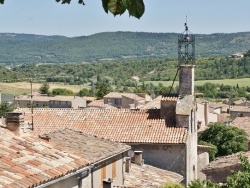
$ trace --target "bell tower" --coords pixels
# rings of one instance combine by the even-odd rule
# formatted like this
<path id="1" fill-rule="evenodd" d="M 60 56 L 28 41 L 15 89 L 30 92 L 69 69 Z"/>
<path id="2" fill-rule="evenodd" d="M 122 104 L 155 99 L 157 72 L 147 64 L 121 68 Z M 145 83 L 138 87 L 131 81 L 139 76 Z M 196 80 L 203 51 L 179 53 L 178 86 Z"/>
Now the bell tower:
<path id="1" fill-rule="evenodd" d="M 185 28 L 184 32 L 178 35 L 178 65 L 180 73 L 179 76 L 179 94 L 182 95 L 194 95 L 194 70 L 195 64 L 194 66 L 195 60 L 195 35 L 191 33 L 188 29 L 187 22 L 187 17 L 186 19 L 186 23 L 184 24 Z"/>

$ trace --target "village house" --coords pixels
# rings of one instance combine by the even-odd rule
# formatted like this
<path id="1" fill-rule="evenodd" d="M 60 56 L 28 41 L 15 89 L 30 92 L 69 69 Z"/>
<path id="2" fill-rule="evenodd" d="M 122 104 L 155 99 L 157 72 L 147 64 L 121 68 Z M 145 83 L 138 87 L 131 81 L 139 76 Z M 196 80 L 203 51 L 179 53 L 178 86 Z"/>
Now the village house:
<path id="1" fill-rule="evenodd" d="M 249 101 L 245 99 L 240 99 L 236 101 L 234 101 L 233 105 L 238 106 L 246 106 L 250 107 L 250 101 Z"/>
<path id="2" fill-rule="evenodd" d="M 216 160 L 208 164 L 202 171 L 206 176 L 207 179 L 217 183 L 226 183 L 226 180 L 227 176 L 231 175 L 233 171 L 237 171 L 240 170 L 240 164 L 239 155 L 241 154 L 248 157 L 249 160 L 250 158 L 250 152 L 248 151 L 246 152 L 234 153 L 234 154 L 226 156 L 216 158 Z"/>
<path id="3" fill-rule="evenodd" d="M 135 160 L 137 165 L 133 164 L 131 169 L 131 159 L 127 156 L 127 152 L 131 147 L 127 145 L 100 138 L 94 137 L 84 133 L 67 129 L 63 129 L 40 135 L 39 138 L 29 135 L 30 131 L 25 130 L 25 123 L 21 113 L 8 113 L 6 121 L 6 127 L 1 126 L 0 133 L 0 168 L 1 172 L 0 183 L 0 187 L 43 187 L 54 188 L 58 187 L 63 188 L 79 187 L 90 188 L 97 188 L 101 187 L 110 188 L 118 186 L 128 186 L 135 188 L 139 182 L 146 181 L 141 185 L 149 185 L 146 187 L 158 187 L 167 182 L 180 182 L 183 178 L 181 175 L 147 165 L 141 165 L 141 152 Z M 150 174 L 159 179 L 158 180 L 148 177 Z"/>
<path id="4" fill-rule="evenodd" d="M 32 102 L 34 107 L 41 108 L 73 108 L 75 109 L 82 108 L 86 107 L 86 99 L 82 98 L 78 96 L 59 96 L 49 97 L 51 96 L 34 95 L 31 99 L 31 96 L 29 95 L 21 95 L 19 96 L 14 98 L 13 104 L 20 107 L 31 107 L 31 102 Z"/>
<path id="5" fill-rule="evenodd" d="M 21 113 L 9 113 L 6 118 L 6 127 L 8 130 L 3 131 L 1 142 L 1 153 L 7 158 L 6 154 L 9 155 L 10 162 L 1 161 L 1 164 L 13 164 L 21 167 L 24 166 L 24 170 L 23 173 L 18 171 L 20 176 L 26 176 L 26 181 L 33 180 L 40 180 L 44 178 L 43 181 L 37 183 L 41 184 L 45 187 L 65 187 L 65 188 L 78 186 L 83 187 L 89 187 L 98 188 L 103 185 L 103 180 L 112 179 L 112 183 L 120 185 L 124 183 L 124 164 L 123 162 L 127 152 L 131 147 L 127 145 L 95 137 L 79 132 L 68 129 L 63 129 L 40 135 L 39 138 L 29 136 L 29 128 L 25 123 Z M 14 176 L 11 180 L 7 181 L 7 183 L 16 183 L 15 181 L 20 178 Z M 52 170 L 47 173 L 48 177 L 42 177 L 46 174 L 48 169 Z M 6 172 L 7 175 L 16 174 L 12 172 Z M 84 169 L 78 169 L 82 166 L 76 164 L 84 165 Z M 5 143 L 13 143 L 10 145 Z M 16 155 L 12 153 L 16 151 Z M 53 175 L 53 179 L 49 176 Z M 66 175 L 68 171 L 70 174 Z M 55 148 L 54 150 L 49 147 Z"/>
<path id="6" fill-rule="evenodd" d="M 103 97 L 104 101 L 104 104 L 108 104 L 113 106 L 116 107 L 123 108 L 138 109 L 142 107 L 143 105 L 152 100 L 152 99 L 149 95 L 145 94 L 124 93 L 115 92 L 110 92 L 110 93 L 106 95 Z"/>
<path id="7" fill-rule="evenodd" d="M 235 119 L 237 117 L 250 117 L 250 106 L 231 106 L 229 110 L 229 112 L 232 118 Z"/>
<path id="8" fill-rule="evenodd" d="M 180 95 L 163 96 L 161 102 L 161 109 L 138 110 L 120 109 L 115 110 L 95 109 L 34 109 L 32 115 L 30 109 L 18 109 L 16 110 L 23 113 L 26 122 L 32 122 L 32 116 L 34 130 L 32 132 L 33 135 L 40 135 L 55 130 L 67 128 L 102 138 L 109 139 L 113 141 L 125 143 L 131 146 L 133 151 L 142 151 L 143 155 L 144 163 L 167 170 L 178 173 L 184 176 L 184 182 L 187 183 L 192 180 L 197 178 L 197 173 L 198 169 L 197 164 L 198 157 L 197 152 L 197 131 L 196 104 L 194 98 L 194 66 L 190 65 L 182 65 L 180 71 L 180 76 L 183 83 L 180 86 Z M 183 79 L 186 75 L 192 80 Z"/>

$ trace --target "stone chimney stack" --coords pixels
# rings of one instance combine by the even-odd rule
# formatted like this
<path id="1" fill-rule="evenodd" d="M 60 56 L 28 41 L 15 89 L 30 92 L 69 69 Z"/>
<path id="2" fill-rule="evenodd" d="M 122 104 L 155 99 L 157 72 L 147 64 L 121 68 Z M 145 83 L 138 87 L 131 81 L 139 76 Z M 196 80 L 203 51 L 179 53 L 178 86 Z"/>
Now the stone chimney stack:
<path id="1" fill-rule="evenodd" d="M 135 155 L 134 158 L 135 156 L 135 162 L 134 160 L 135 164 L 141 165 L 139 166 L 143 165 L 142 152 L 143 151 L 134 151 Z"/>
<path id="2" fill-rule="evenodd" d="M 180 65 L 179 83 L 179 94 L 182 95 L 194 95 L 194 65 Z"/>
<path id="3" fill-rule="evenodd" d="M 16 135 L 21 136 L 25 133 L 27 133 L 28 132 L 27 127 L 28 126 L 25 126 L 23 114 L 20 112 L 11 112 L 7 114 L 6 119 L 6 125 L 7 129 L 8 129 L 16 134 Z"/>

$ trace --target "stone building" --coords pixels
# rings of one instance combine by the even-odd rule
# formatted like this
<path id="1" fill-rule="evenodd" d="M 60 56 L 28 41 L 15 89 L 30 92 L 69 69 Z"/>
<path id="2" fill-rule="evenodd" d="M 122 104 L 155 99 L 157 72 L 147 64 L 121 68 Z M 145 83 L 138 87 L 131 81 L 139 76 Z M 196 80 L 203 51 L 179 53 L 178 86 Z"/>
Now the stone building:
<path id="1" fill-rule="evenodd" d="M 250 153 L 248 150 L 247 152 L 243 152 L 237 153 L 230 155 L 216 158 L 216 160 L 208 164 L 202 171 L 206 176 L 207 179 L 212 181 L 213 182 L 222 183 L 226 183 L 226 177 L 232 174 L 233 171 L 237 171 L 240 170 L 240 164 L 239 155 L 241 154 L 248 157 L 249 160 L 250 158 Z"/>
<path id="2" fill-rule="evenodd" d="M 0 169 L 1 173 L 0 182 L 0 187 L 26 187 L 69 188 L 73 187 L 98 188 L 103 185 L 103 180 L 111 178 L 113 184 L 124 185 L 124 171 L 125 165 L 123 162 L 127 152 L 130 148 L 130 146 L 124 144 L 98 138 L 79 132 L 67 129 L 58 130 L 45 135 L 41 135 L 40 138 L 23 134 L 18 130 L 22 129 L 23 120 L 21 115 L 19 114 L 12 113 L 6 124 L 8 129 L 1 128 L 0 137 L 0 164 L 1 162 Z"/>
<path id="3" fill-rule="evenodd" d="M 232 118 L 235 119 L 237 117 L 250 117 L 250 107 L 248 106 L 231 106 L 229 110 L 229 112 Z"/>
<path id="4" fill-rule="evenodd" d="M 78 96 L 56 96 L 52 97 L 39 95 L 34 95 L 31 99 L 31 95 L 21 95 L 19 96 L 14 98 L 14 102 L 13 100 L 14 105 L 21 107 L 31 107 L 31 102 L 33 105 L 33 107 L 40 108 L 73 108 L 75 109 L 82 108 L 86 107 L 86 99 L 82 98 Z"/>
<path id="5" fill-rule="evenodd" d="M 181 78 L 186 76 L 193 81 L 181 84 L 180 95 L 164 96 L 161 101 L 161 109 L 137 110 L 119 109 L 115 110 L 95 109 L 84 109 L 80 110 L 66 109 L 34 109 L 33 120 L 33 128 L 32 135 L 40 135 L 55 130 L 67 128 L 83 132 L 84 133 L 118 142 L 126 143 L 131 146 L 133 150 L 138 150 L 143 152 L 144 163 L 182 174 L 186 183 L 197 178 L 197 173 L 198 169 L 197 162 L 197 133 L 196 106 L 194 98 L 194 92 L 193 88 L 194 78 L 194 66 L 181 66 L 183 74 L 180 74 Z M 31 111 L 28 109 L 18 109 L 18 111 L 23 113 L 26 122 L 31 122 Z M 188 80 L 183 78 L 183 82 Z"/>

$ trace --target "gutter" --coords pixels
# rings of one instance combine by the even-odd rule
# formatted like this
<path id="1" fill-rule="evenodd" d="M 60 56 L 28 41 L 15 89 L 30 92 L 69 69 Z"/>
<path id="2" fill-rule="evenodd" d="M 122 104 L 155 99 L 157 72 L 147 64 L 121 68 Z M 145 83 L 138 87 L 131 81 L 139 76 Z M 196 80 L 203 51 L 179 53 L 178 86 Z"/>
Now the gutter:
<path id="1" fill-rule="evenodd" d="M 93 165 L 89 165 L 91 166 L 86 167 L 71 173 L 63 176 L 61 177 L 48 182 L 41 185 L 35 186 L 37 188 L 43 188 L 58 182 L 73 176 L 77 174 L 81 173 L 81 177 L 82 175 L 83 177 L 89 175 L 90 171 L 95 167 Z"/>
<path id="2" fill-rule="evenodd" d="M 113 157 L 123 153 L 129 150 L 130 149 L 132 148 L 130 146 L 130 148 L 122 151 L 118 153 L 114 153 L 114 154 L 108 157 L 106 157 L 102 159 L 96 163 L 92 164 L 89 166 L 76 171 L 69 174 L 67 174 L 59 178 L 57 178 L 53 180 L 48 182 L 41 185 L 35 186 L 37 188 L 43 188 L 58 182 L 66 179 L 75 175 L 80 174 L 80 177 L 78 177 L 79 180 L 82 179 L 90 174 L 91 170 L 93 170 L 99 167 L 101 162 L 105 161 L 110 158 L 114 158 Z"/>

